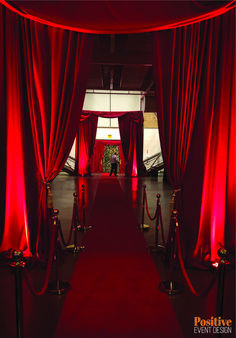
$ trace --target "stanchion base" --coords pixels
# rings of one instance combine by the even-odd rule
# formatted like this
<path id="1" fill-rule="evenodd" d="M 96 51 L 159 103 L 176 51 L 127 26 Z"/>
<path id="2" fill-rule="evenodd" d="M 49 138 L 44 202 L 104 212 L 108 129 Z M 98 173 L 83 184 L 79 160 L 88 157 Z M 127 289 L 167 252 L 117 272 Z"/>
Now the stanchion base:
<path id="1" fill-rule="evenodd" d="M 85 248 L 85 246 L 80 246 L 70 245 L 66 247 L 67 250 L 73 252 L 73 254 L 78 253 L 84 250 Z"/>
<path id="2" fill-rule="evenodd" d="M 86 232 L 88 230 L 92 229 L 92 226 L 83 226 L 79 225 L 78 227 L 77 225 L 77 230 L 80 231 Z"/>
<path id="3" fill-rule="evenodd" d="M 165 247 L 161 245 L 156 245 L 158 246 L 149 246 L 149 251 L 152 253 L 162 253 L 164 251 Z"/>
<path id="4" fill-rule="evenodd" d="M 167 281 L 160 282 L 158 287 L 161 292 L 166 293 L 170 295 L 177 295 L 183 293 L 184 289 L 184 286 L 180 283 L 176 281 L 170 282 L 172 281 L 167 280 Z"/>
<path id="5" fill-rule="evenodd" d="M 70 282 L 65 281 L 61 281 L 57 282 L 56 281 L 48 283 L 47 293 L 54 295 L 61 295 L 66 293 L 71 289 L 71 285 Z"/>

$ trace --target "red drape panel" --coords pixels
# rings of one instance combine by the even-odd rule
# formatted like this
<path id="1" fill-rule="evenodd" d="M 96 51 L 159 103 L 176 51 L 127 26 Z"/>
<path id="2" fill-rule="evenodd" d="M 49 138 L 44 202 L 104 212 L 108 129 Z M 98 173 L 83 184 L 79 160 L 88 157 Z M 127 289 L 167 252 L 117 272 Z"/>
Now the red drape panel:
<path id="1" fill-rule="evenodd" d="M 91 156 L 90 166 L 91 172 L 97 173 L 101 173 L 103 172 L 103 168 L 102 159 L 104 154 L 105 146 L 106 144 L 100 140 L 96 140 L 95 143 L 94 149 L 94 153 L 92 157 Z"/>
<path id="2" fill-rule="evenodd" d="M 131 176 L 135 176 L 144 174 L 143 155 L 143 111 L 125 112 L 112 112 L 90 111 L 82 111 L 82 120 L 80 121 L 81 125 L 86 122 L 86 118 L 84 117 L 93 115 L 108 118 L 118 118 L 122 147 L 126 165 L 125 174 Z M 77 148 L 76 153 L 79 152 L 76 157 L 76 173 L 83 174 L 89 174 L 89 166 L 88 162 L 92 154 L 93 144 L 91 142 L 94 138 L 95 129 L 95 125 L 89 124 L 88 123 L 84 126 L 80 127 L 79 143 L 80 147 L 75 147 Z M 90 132 L 88 129 L 90 127 L 94 129 Z M 77 159 L 81 161 L 79 165 L 77 164 L 78 160 Z"/>
<path id="3" fill-rule="evenodd" d="M 0 183 L 2 188 L 0 190 L 0 224 L 4 225 L 5 221 L 5 202 L 6 180 L 6 94 L 5 90 L 6 84 L 6 58 L 5 51 L 6 53 L 4 42 L 5 41 L 3 24 L 4 22 L 4 16 L 5 8 L 2 6 L 0 6 L 0 65 L 0 103 L 1 101 L 0 108 L 0 174 L 1 172 L 0 179 Z M 2 238 L 4 230 L 4 226 L 0 226 L 0 243 Z"/>
<path id="4" fill-rule="evenodd" d="M 219 259 L 217 252 L 221 246 L 226 246 L 229 252 L 234 253 L 235 249 L 235 165 L 235 96 L 236 92 L 235 83 L 235 11 L 232 11 L 222 16 L 211 20 L 208 24 L 208 30 L 211 35 L 206 50 L 207 55 L 206 62 L 206 70 L 204 74 L 203 93 L 200 108 L 200 112 L 205 115 L 201 120 L 202 124 L 201 128 L 204 132 L 203 137 L 200 143 L 204 142 L 204 147 L 200 145 L 203 150 L 204 157 L 203 178 L 199 231 L 196 245 L 193 256 L 195 261 L 213 262 Z"/>
<path id="5" fill-rule="evenodd" d="M 159 128 L 162 151 L 167 176 L 171 184 L 176 191 L 177 198 L 180 195 L 191 142 L 197 106 L 202 68 L 203 53 L 204 49 L 199 49 L 199 40 L 205 35 L 201 35 L 200 24 L 196 24 L 190 26 L 177 29 L 154 33 L 154 44 L 153 49 L 154 53 L 153 64 L 154 74 L 156 89 L 156 98 Z M 181 212 L 181 205 L 176 205 L 181 203 L 181 199 L 176 198 L 176 203 L 175 207 Z M 205 38 L 202 43 L 206 43 Z"/>
<path id="6" fill-rule="evenodd" d="M 120 162 L 119 169 L 119 173 L 125 173 L 125 163 L 126 163 L 123 152 L 122 148 L 121 141 L 117 140 L 96 140 L 95 143 L 93 156 L 91 157 L 90 168 L 91 168 L 91 172 L 98 173 L 102 173 L 103 171 L 102 159 L 104 154 L 106 144 L 111 145 L 118 145 L 119 147 Z"/>
<path id="7" fill-rule="evenodd" d="M 200 0 L 176 1 L 175 0 L 169 1 L 164 0 L 152 1 L 147 0 L 117 1 L 110 0 L 82 1 L 64 1 L 60 0 L 48 1 L 8 1 L 0 0 L 0 1 L 13 10 L 26 17 L 48 25 L 56 26 L 67 29 L 76 30 L 81 32 L 92 33 L 115 34 L 134 33 L 167 29 L 179 27 L 201 21 L 222 14 L 230 8 L 230 6 L 234 5 L 234 1 L 204 1 Z"/>
<path id="8" fill-rule="evenodd" d="M 90 166 L 90 159 L 93 154 L 93 151 L 95 142 L 97 127 L 98 117 L 97 115 L 84 112 L 82 112 L 79 126 L 79 130 L 77 132 L 76 139 L 75 162 L 75 175 L 86 175 L 91 173 Z"/>
<path id="9" fill-rule="evenodd" d="M 184 235 L 184 243 L 187 251 L 197 240 L 191 236 L 199 226 L 199 204 L 197 200 L 202 193 L 201 208 L 201 216 L 199 237 L 195 253 L 198 252 L 202 259 L 208 252 L 208 260 L 214 261 L 216 257 L 216 252 L 219 247 L 219 240 L 224 245 L 225 192 L 227 179 L 226 170 L 229 157 L 227 137 L 229 130 L 229 117 L 232 113 L 232 101 L 234 97 L 232 85 L 234 70 L 232 66 L 234 43 L 233 31 L 234 21 L 230 12 L 223 16 L 194 25 L 172 31 L 166 31 L 155 33 L 154 50 L 154 74 L 156 86 L 156 98 L 162 150 L 166 169 L 168 177 L 174 189 L 182 189 L 184 183 L 188 182 L 188 187 L 177 193 L 176 207 L 179 212 Z M 196 182 L 198 182 L 197 190 L 192 189 Z M 192 153 L 189 161 L 190 145 Z M 204 191 L 199 191 L 200 184 Z"/>
<path id="10" fill-rule="evenodd" d="M 126 162 L 126 167 L 125 171 L 126 175 L 131 176 L 136 176 L 144 174 L 143 155 L 143 112 L 134 112 L 122 116 L 118 118 L 121 139 L 123 151 Z"/>
<path id="11" fill-rule="evenodd" d="M 21 26 L 22 18 L 8 10 L 0 6 L 0 100 L 1 140 L 0 144 L 1 162 L 1 181 L 4 177 L 5 182 L 1 182 L 1 243 L 0 252 L 5 251 L 11 248 L 18 248 L 24 251 L 26 255 L 30 255 L 32 242 L 29 236 L 30 229 L 29 222 L 35 223 L 37 207 L 32 202 L 32 198 L 37 205 L 37 182 L 35 174 L 35 165 L 34 154 L 32 146 L 32 138 L 28 108 L 25 104 L 27 97 L 24 91 L 25 85 L 25 81 L 24 68 L 22 68 L 22 63 Z"/>
<path id="12" fill-rule="evenodd" d="M 27 85 L 32 129 L 33 131 L 35 152 L 39 169 L 43 183 L 47 183 L 52 181 L 62 169 L 70 151 L 76 134 L 77 128 L 80 118 L 80 113 L 83 103 L 89 71 L 93 42 L 92 36 L 82 34 L 46 26 L 30 21 L 24 21 L 24 28 L 25 32 L 24 47 L 26 67 Z M 42 184 L 41 201 L 42 212 L 44 216 L 44 236 L 47 231 L 45 223 L 47 207 L 46 202 L 47 188 L 46 184 Z"/>

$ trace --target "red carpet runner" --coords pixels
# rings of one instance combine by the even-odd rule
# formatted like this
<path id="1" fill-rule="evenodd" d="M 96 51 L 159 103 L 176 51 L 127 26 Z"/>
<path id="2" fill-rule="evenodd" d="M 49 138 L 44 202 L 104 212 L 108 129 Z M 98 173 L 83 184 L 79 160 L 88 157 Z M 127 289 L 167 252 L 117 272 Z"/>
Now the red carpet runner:
<path id="1" fill-rule="evenodd" d="M 72 289 L 67 293 L 56 332 L 55 337 L 67 338 L 72 337 L 113 338 L 111 337 L 123 338 L 140 337 L 144 338 L 155 337 L 184 337 L 167 295 L 162 293 L 158 289 L 158 285 L 161 280 L 157 272 L 141 232 L 136 229 L 137 222 L 116 177 L 102 177 L 98 185 L 97 193 L 91 218 L 89 224 L 94 227 L 86 233 L 85 251 L 80 253 L 71 282 Z"/>

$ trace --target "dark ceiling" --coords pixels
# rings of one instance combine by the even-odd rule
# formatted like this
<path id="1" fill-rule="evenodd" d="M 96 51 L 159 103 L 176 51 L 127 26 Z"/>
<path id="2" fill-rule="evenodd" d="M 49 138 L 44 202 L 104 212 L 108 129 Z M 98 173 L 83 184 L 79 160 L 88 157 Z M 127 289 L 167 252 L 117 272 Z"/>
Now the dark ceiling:
<path id="1" fill-rule="evenodd" d="M 89 78 L 87 88 L 95 90 L 114 90 L 137 91 L 142 91 L 147 92 L 149 96 L 154 92 L 154 88 L 152 72 L 152 38 L 151 33 L 142 33 L 140 34 L 117 34 L 113 35 L 99 34 L 95 36 L 95 41 Z"/>

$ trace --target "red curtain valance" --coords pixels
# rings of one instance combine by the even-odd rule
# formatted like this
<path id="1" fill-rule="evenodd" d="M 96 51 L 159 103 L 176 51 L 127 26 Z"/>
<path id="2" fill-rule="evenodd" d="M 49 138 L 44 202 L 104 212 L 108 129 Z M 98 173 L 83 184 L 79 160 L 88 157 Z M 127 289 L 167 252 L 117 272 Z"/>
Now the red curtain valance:
<path id="1" fill-rule="evenodd" d="M 235 1 L 199 1 L 195 0 L 181 1 L 148 1 L 144 0 L 132 1 L 115 1 L 111 0 L 105 1 L 63 1 L 59 0 L 49 1 L 10 1 L 0 0 L 5 6 L 25 17 L 45 24 L 62 28 L 86 33 L 105 34 L 118 34 L 135 33 L 170 29 L 187 25 L 214 17 L 222 14 L 226 12 L 235 5 Z"/>
<path id="2" fill-rule="evenodd" d="M 142 111 L 124 111 L 119 112 L 113 111 L 112 112 L 108 111 L 95 111 L 83 110 L 81 114 L 81 121 L 93 114 L 99 117 L 108 118 L 118 118 L 126 115 L 127 114 L 134 119 L 135 122 L 138 123 L 143 124 L 143 115 Z"/>

